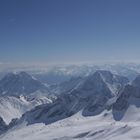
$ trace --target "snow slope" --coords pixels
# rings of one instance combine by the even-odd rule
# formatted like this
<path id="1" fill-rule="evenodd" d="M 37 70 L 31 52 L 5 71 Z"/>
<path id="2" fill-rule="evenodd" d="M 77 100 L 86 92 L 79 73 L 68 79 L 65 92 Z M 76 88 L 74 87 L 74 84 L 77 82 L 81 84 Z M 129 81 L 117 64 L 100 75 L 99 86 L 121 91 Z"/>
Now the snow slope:
<path id="1" fill-rule="evenodd" d="M 25 114 L 25 112 L 30 110 L 36 106 L 43 104 L 49 103 L 53 102 L 51 100 L 46 97 L 41 97 L 35 98 L 31 100 L 30 101 L 25 98 L 24 97 L 24 96 L 17 97 L 11 96 L 4 96 L 0 97 L 0 117 L 2 117 L 4 121 L 8 124 L 9 124 L 12 119 L 15 118 L 19 118 L 21 117 L 24 112 Z"/>
<path id="2" fill-rule="evenodd" d="M 55 123 L 49 125 L 45 125 L 41 123 L 25 126 L 26 122 L 25 122 L 21 125 L 19 125 L 10 130 L 5 134 L 1 135 L 0 138 L 2 140 L 47 140 L 97 140 L 119 140 L 117 139 L 132 140 L 139 139 L 140 137 L 139 128 L 140 130 L 140 125 L 133 123 L 121 122 L 117 122 L 112 119 L 112 117 L 109 112 L 104 111 L 104 112 L 99 115 L 92 117 L 83 117 L 80 112 L 79 112 L 73 116 L 63 120 L 55 122 Z"/>

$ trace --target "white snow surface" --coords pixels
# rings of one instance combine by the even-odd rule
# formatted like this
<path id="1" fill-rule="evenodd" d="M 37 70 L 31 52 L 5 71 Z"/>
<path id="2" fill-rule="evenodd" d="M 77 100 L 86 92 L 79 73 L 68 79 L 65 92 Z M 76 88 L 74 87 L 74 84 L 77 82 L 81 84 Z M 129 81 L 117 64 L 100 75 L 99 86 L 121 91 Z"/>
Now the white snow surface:
<path id="1" fill-rule="evenodd" d="M 126 140 L 131 140 L 140 139 L 140 135 L 139 131 L 140 129 L 140 125 L 138 122 L 124 121 L 120 121 L 118 122 L 114 120 L 110 112 L 105 111 L 99 115 L 92 117 L 94 116 L 88 117 L 83 117 L 80 112 L 79 112 L 71 117 L 64 119 L 48 125 L 42 124 L 44 123 L 39 123 L 31 125 L 26 126 L 26 122 L 16 126 L 10 130 L 6 133 L 0 136 L 0 140 L 51 140 L 117 140 L 121 139 Z M 126 114 L 129 115 L 131 114 Z"/>

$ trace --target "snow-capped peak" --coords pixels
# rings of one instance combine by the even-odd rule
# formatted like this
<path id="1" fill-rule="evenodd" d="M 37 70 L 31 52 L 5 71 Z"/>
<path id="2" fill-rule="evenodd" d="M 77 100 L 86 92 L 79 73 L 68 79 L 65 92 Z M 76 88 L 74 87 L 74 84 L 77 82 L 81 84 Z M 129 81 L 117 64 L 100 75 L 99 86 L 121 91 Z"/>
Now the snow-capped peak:
<path id="1" fill-rule="evenodd" d="M 19 95 L 23 94 L 24 95 L 28 95 L 35 92 L 39 90 L 44 92 L 49 93 L 49 91 L 47 87 L 42 83 L 27 73 L 25 72 L 21 72 L 17 73 L 11 73 L 7 74 L 4 78 L 0 80 L 0 94 L 9 95 Z"/>

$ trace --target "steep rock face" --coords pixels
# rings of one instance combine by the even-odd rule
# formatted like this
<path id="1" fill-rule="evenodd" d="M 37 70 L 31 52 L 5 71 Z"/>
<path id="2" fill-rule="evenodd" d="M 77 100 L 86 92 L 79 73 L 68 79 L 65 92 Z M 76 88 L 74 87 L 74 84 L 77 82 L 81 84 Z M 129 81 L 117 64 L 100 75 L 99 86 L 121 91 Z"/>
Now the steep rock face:
<path id="1" fill-rule="evenodd" d="M 34 93 L 38 91 L 42 91 L 43 93 L 43 91 L 47 93 L 49 93 L 49 91 L 46 86 L 36 79 L 25 72 L 21 72 L 19 73 L 10 73 L 5 76 L 0 82 L 0 94 L 3 95 L 28 95 L 32 93 Z"/>
<path id="2" fill-rule="evenodd" d="M 126 108 L 126 104 L 127 100 L 131 98 L 132 97 L 136 97 L 135 94 L 137 91 L 138 90 L 131 85 L 126 85 L 122 92 L 120 94 L 119 98 L 118 98 L 115 105 L 113 106 L 118 110 L 122 110 Z M 116 104 L 120 104 L 120 107 L 119 105 L 117 106 Z"/>
<path id="3" fill-rule="evenodd" d="M 114 103 L 113 108 L 113 113 L 115 120 L 119 120 L 118 121 L 122 119 L 123 119 L 124 115 L 126 115 L 126 111 L 132 106 L 136 106 L 134 107 L 139 108 L 140 106 L 140 76 L 138 76 L 132 83 L 131 85 L 126 85 L 120 94 L 120 95 L 116 102 Z"/>
<path id="4" fill-rule="evenodd" d="M 7 126 L 1 117 L 0 118 L 0 134 L 7 130 Z"/>
<path id="5" fill-rule="evenodd" d="M 73 90 L 72 94 L 78 94 L 78 97 L 83 98 L 84 96 L 84 100 L 88 100 L 87 104 L 83 111 L 83 115 L 87 116 L 90 115 L 96 115 L 102 112 L 106 107 L 108 102 L 113 98 L 117 98 L 119 90 L 123 88 L 122 87 L 128 83 L 128 82 L 127 78 L 121 76 L 115 75 L 108 71 L 103 71 L 99 70 L 101 71 L 97 71 L 92 75 L 88 77 L 87 78 L 80 87 L 78 87 L 74 92 Z"/>
<path id="6" fill-rule="evenodd" d="M 83 83 L 84 84 L 81 84 L 74 92 L 73 90 L 73 94 L 75 92 L 80 92 L 80 94 L 84 96 L 84 95 L 87 96 L 93 94 L 91 95 L 96 94 L 102 94 L 103 91 L 104 93 L 105 94 L 109 96 L 111 96 L 111 92 L 108 87 L 101 74 L 99 73 L 101 72 L 95 72 L 94 74 L 88 77 L 87 78 Z"/>
<path id="7" fill-rule="evenodd" d="M 37 107 L 31 111 L 28 112 L 23 115 L 22 119 L 27 121 L 28 123 L 29 124 L 42 122 L 46 124 L 48 124 L 61 119 L 71 116 L 79 111 L 82 111 L 83 116 L 97 115 L 98 114 L 102 112 L 107 107 L 107 103 L 110 99 L 115 98 L 118 96 L 117 91 L 129 81 L 126 78 L 111 74 L 110 72 L 104 71 L 97 71 L 92 75 L 88 76 L 84 81 L 82 81 L 80 85 L 69 93 L 61 94 L 56 101 L 55 101 L 47 106 L 46 105 L 42 105 Z"/>

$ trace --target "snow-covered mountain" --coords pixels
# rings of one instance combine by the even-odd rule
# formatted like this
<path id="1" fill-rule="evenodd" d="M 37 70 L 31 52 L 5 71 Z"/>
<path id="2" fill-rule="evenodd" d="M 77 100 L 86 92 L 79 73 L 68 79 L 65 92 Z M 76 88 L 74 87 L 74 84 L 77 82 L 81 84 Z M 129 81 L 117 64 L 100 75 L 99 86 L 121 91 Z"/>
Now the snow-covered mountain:
<path id="1" fill-rule="evenodd" d="M 83 87 L 83 84 L 87 83 L 88 86 L 90 86 L 89 84 L 92 83 L 92 80 L 96 82 L 93 82 L 98 84 L 98 80 L 102 81 L 103 83 L 107 84 L 108 87 L 111 92 L 115 94 L 115 92 L 117 92 L 119 88 L 120 88 L 125 85 L 125 84 L 129 82 L 127 78 L 126 77 L 117 75 L 105 70 L 99 70 L 97 71 L 93 74 L 91 74 L 85 77 L 76 77 L 72 78 L 69 80 L 64 82 L 57 85 L 53 85 L 49 88 L 54 92 L 52 93 L 60 94 L 65 93 L 69 93 L 77 89 L 78 91 L 80 87 Z M 81 93 L 82 91 L 84 92 L 88 92 L 84 90 L 88 90 L 86 89 L 81 89 Z M 97 86 L 99 86 L 94 84 L 94 86 L 92 85 L 90 85 L 94 87 L 92 88 L 95 89 L 93 88 Z M 92 92 L 93 90 L 90 89 Z"/>
<path id="2" fill-rule="evenodd" d="M 34 71 L 30 71 L 30 73 L 34 75 L 36 78 L 45 83 L 47 82 L 48 83 L 51 85 L 54 84 L 59 84 L 66 81 L 70 80 L 73 77 L 84 77 L 92 74 L 98 70 L 106 70 L 112 72 L 114 74 L 115 74 L 127 77 L 130 80 L 134 80 L 140 73 L 140 65 L 138 64 L 133 64 L 129 63 L 123 64 L 119 63 L 117 64 L 99 64 L 87 65 L 79 65 L 63 66 L 53 67 L 49 69 L 47 68 L 42 70 Z"/>
<path id="3" fill-rule="evenodd" d="M 52 96 L 47 86 L 42 83 L 30 75 L 25 72 L 21 72 L 17 73 L 10 73 L 3 77 L 0 81 L 0 117 L 2 117 L 6 124 L 9 124 L 13 118 L 20 118 L 24 113 L 30 110 L 36 106 L 43 104 L 47 104 L 52 102 L 53 94 Z"/>
<path id="4" fill-rule="evenodd" d="M 25 95 L 36 94 L 37 91 L 37 94 L 42 93 L 49 94 L 50 92 L 46 86 L 42 83 L 36 79 L 25 72 L 20 72 L 18 73 L 10 73 L 8 74 L 0 80 L 0 95 Z"/>
<path id="5" fill-rule="evenodd" d="M 38 66 L 40 67 L 33 65 L 35 66 L 8 66 L 3 69 L 1 65 L 0 72 L 0 79 L 4 75 L 9 72 L 13 72 L 18 71 L 16 72 L 24 71 L 30 74 L 35 77 L 42 82 L 50 85 L 55 84 L 59 84 L 66 81 L 70 80 L 73 77 L 84 77 L 93 74 L 95 71 L 100 70 L 106 70 L 111 72 L 114 74 L 115 74 L 127 77 L 129 80 L 133 80 L 139 75 L 140 71 L 140 66 L 139 64 L 127 63 L 115 63 L 117 64 L 111 63 L 107 63 L 109 64 L 94 64 L 76 65 L 69 65 L 61 66 L 63 65 L 57 66 Z"/>
<path id="6" fill-rule="evenodd" d="M 5 140 L 9 139 L 13 140 L 18 139 L 23 139 L 23 135 L 25 140 L 33 139 L 40 140 L 45 140 L 47 137 L 47 140 L 91 140 L 95 139 L 100 140 L 111 140 L 126 139 L 131 140 L 140 138 L 139 132 L 140 128 L 139 122 L 140 118 L 140 76 L 137 76 L 131 83 L 127 78 L 123 76 L 117 75 L 105 70 L 98 70 L 92 74 L 82 77 L 76 77 L 68 81 L 59 84 L 57 88 L 56 87 L 53 89 L 57 90 L 58 96 L 54 101 L 48 104 L 41 104 L 30 110 L 24 113 L 20 119 L 12 121 L 8 127 L 12 127 L 4 133 L 0 135 L 0 139 Z M 4 118 L 1 122 L 5 128 L 5 124 L 3 122 Z M 23 98 L 21 100 L 25 100 L 28 102 L 32 102 Z"/>
<path id="7" fill-rule="evenodd" d="M 16 118 L 20 118 L 24 113 L 30 110 L 36 106 L 43 104 L 47 104 L 46 105 L 52 102 L 51 100 L 44 96 L 40 97 L 37 98 L 37 97 L 31 100 L 28 100 L 30 99 L 24 97 L 24 96 L 17 97 L 11 96 L 1 96 L 0 99 L 0 117 L 2 117 L 5 123 L 8 124 L 10 123 L 12 119 Z"/>
<path id="8" fill-rule="evenodd" d="M 47 105 L 41 105 L 26 113 L 24 115 L 22 119 L 27 121 L 29 123 L 27 124 L 42 123 L 48 124 L 65 118 L 69 117 L 78 112 L 82 109 L 82 115 L 85 116 L 94 116 L 101 113 L 103 111 L 107 108 L 108 102 L 114 98 L 117 98 L 118 94 L 118 91 L 123 88 L 122 87 L 128 83 L 128 79 L 124 77 L 116 75 L 113 75 L 111 72 L 107 71 L 98 71 L 94 73 L 94 74 L 87 77 L 75 88 L 69 92 L 67 93 L 60 94 L 60 95 L 53 103 L 46 106 Z"/>

